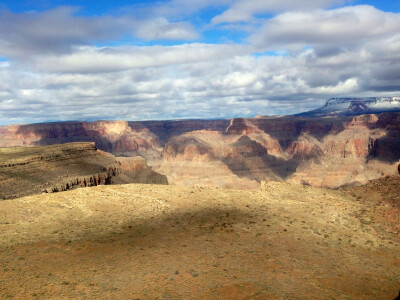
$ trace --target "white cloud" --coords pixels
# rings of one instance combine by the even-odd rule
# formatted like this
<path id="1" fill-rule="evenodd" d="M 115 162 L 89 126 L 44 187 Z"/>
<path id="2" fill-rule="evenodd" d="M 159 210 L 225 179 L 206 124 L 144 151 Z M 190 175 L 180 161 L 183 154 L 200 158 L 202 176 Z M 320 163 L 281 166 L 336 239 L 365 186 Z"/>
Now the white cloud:
<path id="1" fill-rule="evenodd" d="M 59 120 L 127 119 L 128 120 L 251 116 L 263 114 L 296 113 L 300 111 L 318 107 L 328 98 L 333 96 L 360 95 L 396 95 L 400 94 L 399 76 L 399 64 L 388 61 L 383 66 L 384 56 L 377 58 L 371 53 L 361 54 L 360 50 L 349 51 L 340 53 L 333 62 L 333 57 L 318 57 L 312 49 L 307 50 L 296 56 L 268 56 L 254 57 L 250 55 L 226 56 L 216 60 L 210 60 L 215 54 L 207 54 L 203 60 L 198 59 L 188 63 L 179 63 L 187 60 L 177 60 L 182 54 L 181 49 L 172 46 L 169 53 L 155 65 L 138 65 L 134 68 L 124 68 L 117 72 L 67 73 L 56 73 L 45 70 L 33 72 L 24 72 L 8 67 L 0 69 L 0 76 L 5 79 L 0 85 L 8 92 L 0 95 L 0 124 L 8 122 Z M 149 56 L 164 49 L 158 46 L 153 49 L 149 46 L 146 50 Z M 382 48 L 377 47 L 372 51 L 381 51 L 386 47 L 382 44 Z M 201 48 L 200 44 L 192 49 Z M 112 59 L 118 60 L 118 55 Z M 172 62 L 169 57 L 174 57 Z"/>
<path id="2" fill-rule="evenodd" d="M 400 14 L 382 12 L 371 6 L 363 5 L 365 6 L 353 6 L 330 10 L 321 10 L 306 12 L 288 12 L 266 21 L 260 31 L 255 33 L 250 39 L 255 45 L 272 49 L 281 48 L 289 48 L 292 46 L 319 46 L 354 47 L 364 43 L 392 36 L 400 31 Z"/>
<path id="3" fill-rule="evenodd" d="M 326 7 L 343 3 L 346 0 L 315 0 L 311 1 L 307 0 L 288 0 L 284 1 L 280 0 L 237 0 L 225 11 L 221 14 L 216 16 L 212 19 L 212 24 L 244 22 L 251 21 L 254 15 L 260 14 L 273 13 L 285 11 L 304 10 Z"/>
<path id="4" fill-rule="evenodd" d="M 155 40 L 159 41 L 168 40 L 190 41 L 200 37 L 189 22 L 170 22 L 166 19 L 161 17 L 155 19 L 150 16 L 146 18 L 135 18 L 134 16 L 124 15 L 117 17 L 104 16 L 96 17 L 80 17 L 75 15 L 78 9 L 70 7 L 61 7 L 43 12 L 22 13 L 16 14 L 6 11 L 0 11 L 0 55 L 24 61 L 27 57 L 46 54 L 63 54 L 72 52 L 72 47 L 92 44 L 96 42 L 116 41 L 127 36 L 148 41 Z"/>
<path id="5" fill-rule="evenodd" d="M 128 10 L 128 12 L 137 14 L 142 15 L 150 15 L 156 17 L 165 17 L 169 19 L 179 19 L 183 17 L 186 18 L 188 16 L 208 8 L 223 7 L 231 5 L 235 0 L 174 0 L 163 2 L 158 2 L 157 5 L 137 7 L 135 5 L 130 8 L 124 8 L 125 11 Z"/>
<path id="6" fill-rule="evenodd" d="M 128 47 L 102 48 L 85 46 L 76 48 L 72 54 L 39 56 L 35 58 L 34 62 L 37 69 L 55 72 L 71 72 L 75 73 L 84 72 L 103 72 L 118 71 L 137 68 L 159 67 L 163 66 L 198 62 L 221 59 L 229 57 L 251 53 L 252 48 L 248 46 L 238 45 L 222 45 L 196 44 L 195 43 L 172 46 L 146 46 L 142 47 L 136 46 Z"/>
<path id="7" fill-rule="evenodd" d="M 135 36 L 144 40 L 193 40 L 199 38 L 199 34 L 195 31 L 191 24 L 184 22 L 178 22 L 172 23 L 168 22 L 165 18 L 159 18 L 140 22 L 140 26 L 137 26 L 134 31 Z"/>
<path id="8" fill-rule="evenodd" d="M 245 1 L 217 0 L 214 4 L 179 0 L 174 0 L 154 8 L 153 18 L 135 18 L 128 13 L 119 17 L 76 17 L 72 8 L 62 8 L 42 13 L 22 14 L 2 13 L 0 20 L 0 56 L 9 56 L 10 60 L 0 62 L 0 124 L 57 120 L 125 119 L 129 120 L 250 116 L 265 114 L 295 113 L 320 106 L 328 98 L 335 96 L 398 96 L 400 92 L 400 33 L 399 14 L 382 12 L 370 6 L 355 6 L 324 10 L 320 8 L 340 3 L 334 0 L 308 1 Z M 170 46 L 154 45 L 140 46 L 118 45 L 118 36 L 129 34 L 143 42 L 150 40 L 157 42 L 164 40 L 196 39 L 199 35 L 190 23 L 179 17 L 190 3 L 196 4 L 189 13 L 204 9 L 209 5 L 232 5 L 215 22 L 228 22 L 229 14 L 242 11 L 243 15 L 236 20 L 252 21 L 258 13 L 279 13 L 274 18 L 257 20 L 261 26 L 256 32 L 250 32 L 249 44 L 176 43 Z M 117 41 L 113 47 L 94 46 L 93 41 L 103 40 L 112 44 L 113 39 Z M 227 26 L 248 26 L 250 30 L 254 24 L 244 23 Z M 274 51 L 280 55 L 269 55 L 267 51 Z M 301 11 L 294 11 L 302 4 Z M 223 24 L 217 33 L 225 29 Z"/>

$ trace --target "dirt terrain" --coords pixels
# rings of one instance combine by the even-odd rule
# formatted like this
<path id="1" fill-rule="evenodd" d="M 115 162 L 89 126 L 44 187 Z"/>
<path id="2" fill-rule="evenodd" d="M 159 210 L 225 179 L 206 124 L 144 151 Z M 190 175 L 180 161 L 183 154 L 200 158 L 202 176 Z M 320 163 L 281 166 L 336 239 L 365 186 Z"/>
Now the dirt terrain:
<path id="1" fill-rule="evenodd" d="M 362 190 L 336 191 L 286 183 L 266 182 L 256 191 L 229 190 L 214 188 L 131 184 L 127 185 L 99 186 L 51 194 L 38 195 L 0 202 L 0 299 L 274 299 L 395 299 L 400 288 L 400 232 L 390 224 L 391 214 L 376 214 L 374 204 L 366 205 L 370 200 Z M 388 194 L 382 193 L 382 203 L 386 203 L 385 197 L 398 197 L 398 186 L 393 186 Z"/>
<path id="2" fill-rule="evenodd" d="M 369 212 L 367 215 L 371 214 L 370 218 L 378 222 L 382 226 L 384 227 L 383 230 L 398 233 L 400 232 L 400 176 L 386 176 L 386 177 L 371 181 L 365 185 L 357 187 L 351 187 L 343 188 L 343 190 L 347 192 L 352 196 L 356 198 L 365 209 L 360 213 Z M 372 220 L 363 220 L 366 224 Z M 400 173 L 400 166 L 399 168 L 399 175 Z"/>

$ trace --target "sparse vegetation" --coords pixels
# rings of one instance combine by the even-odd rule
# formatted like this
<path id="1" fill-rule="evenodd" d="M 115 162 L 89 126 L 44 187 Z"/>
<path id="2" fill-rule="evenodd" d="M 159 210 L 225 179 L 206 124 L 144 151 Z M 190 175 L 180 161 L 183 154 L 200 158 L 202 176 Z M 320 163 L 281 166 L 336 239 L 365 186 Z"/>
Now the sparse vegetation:
<path id="1" fill-rule="evenodd" d="M 272 182 L 268 182 L 255 192 L 191 187 L 143 185 L 100 186 L 54 194 L 47 194 L 0 202 L 0 266 L 3 273 L 0 295 L 16 298 L 54 298 L 59 296 L 60 288 L 71 298 L 165 298 L 167 290 L 170 298 L 226 299 L 243 298 L 265 299 L 278 298 L 290 298 L 295 292 L 298 297 L 310 297 L 317 299 L 329 297 L 366 298 L 394 298 L 400 276 L 398 265 L 399 234 L 386 231 L 383 219 L 377 217 L 372 208 L 343 192 Z M 380 281 L 370 280 L 375 274 L 379 275 Z M 365 224 L 360 220 L 375 220 Z"/>

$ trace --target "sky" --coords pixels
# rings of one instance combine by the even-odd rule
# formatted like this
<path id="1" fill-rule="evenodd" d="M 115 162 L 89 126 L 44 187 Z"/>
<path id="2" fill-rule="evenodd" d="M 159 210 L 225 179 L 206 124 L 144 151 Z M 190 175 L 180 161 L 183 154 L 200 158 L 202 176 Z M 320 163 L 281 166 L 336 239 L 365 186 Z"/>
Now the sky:
<path id="1" fill-rule="evenodd" d="M 80 1 L 48 0 L 0 1 L 0 125 L 75 120 L 87 121 L 102 120 L 149 120 L 248 117 L 259 115 L 293 114 L 317 108 L 333 97 L 400 96 L 400 0 L 204 0 L 118 1 L 100 0 Z"/>

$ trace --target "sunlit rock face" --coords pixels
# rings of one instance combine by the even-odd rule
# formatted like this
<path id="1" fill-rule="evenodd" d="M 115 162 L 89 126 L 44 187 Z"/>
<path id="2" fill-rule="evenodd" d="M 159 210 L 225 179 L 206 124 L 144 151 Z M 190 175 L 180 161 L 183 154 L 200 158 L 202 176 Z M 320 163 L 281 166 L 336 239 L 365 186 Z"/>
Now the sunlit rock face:
<path id="1" fill-rule="evenodd" d="M 99 121 L 95 122 L 64 122 L 22 125 L 16 125 L 0 127 L 0 146 L 6 147 L 15 146 L 29 146 L 59 144 L 73 142 L 94 141 L 99 149 L 118 155 L 134 156 L 139 155 L 143 152 L 148 152 L 148 155 L 159 157 L 162 150 L 157 136 L 156 136 L 146 128 L 132 128 L 127 121 Z"/>
<path id="2" fill-rule="evenodd" d="M 274 180 L 334 188 L 345 185 L 360 185 L 372 179 L 395 173 L 400 159 L 400 112 L 387 112 L 379 114 L 369 114 L 353 116 L 331 115 L 323 117 L 293 116 L 245 118 L 226 120 L 189 120 L 130 122 L 122 121 L 68 122 L 8 126 L 0 127 L 0 147 L 46 145 L 80 141 L 94 141 L 97 148 L 123 157 L 143 157 L 153 170 L 166 176 L 170 184 L 199 185 L 240 188 L 255 188 L 262 180 Z"/>

